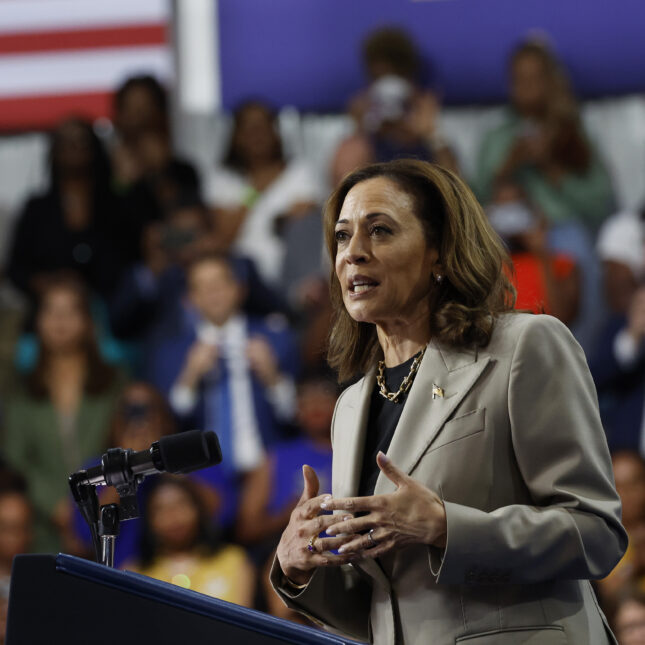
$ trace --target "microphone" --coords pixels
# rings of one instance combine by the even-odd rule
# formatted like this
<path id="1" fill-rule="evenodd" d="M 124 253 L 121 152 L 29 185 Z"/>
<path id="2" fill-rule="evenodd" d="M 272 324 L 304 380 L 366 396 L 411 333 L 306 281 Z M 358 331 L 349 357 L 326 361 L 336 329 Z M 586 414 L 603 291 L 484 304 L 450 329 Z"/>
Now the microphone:
<path id="1" fill-rule="evenodd" d="M 138 477 L 142 479 L 147 475 L 162 472 L 177 474 L 184 474 L 220 463 L 222 459 L 221 450 L 215 432 L 203 432 L 198 429 L 166 436 L 153 443 L 148 450 L 134 451 L 130 449 L 114 448 L 110 449 L 103 455 L 100 466 L 92 467 L 80 472 L 80 483 L 94 486 L 103 485 L 118 487 L 128 484 Z"/>

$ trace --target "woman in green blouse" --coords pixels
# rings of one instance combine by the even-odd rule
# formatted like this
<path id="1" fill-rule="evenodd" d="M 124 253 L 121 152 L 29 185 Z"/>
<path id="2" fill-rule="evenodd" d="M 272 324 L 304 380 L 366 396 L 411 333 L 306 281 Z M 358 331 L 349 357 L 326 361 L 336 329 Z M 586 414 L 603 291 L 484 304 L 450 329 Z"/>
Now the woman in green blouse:
<path id="1" fill-rule="evenodd" d="M 594 230 L 608 214 L 612 204 L 612 193 L 609 177 L 584 132 L 577 106 L 564 71 L 555 56 L 541 43 L 527 42 L 515 49 L 510 60 L 510 83 L 511 105 L 502 123 L 485 135 L 480 151 L 475 182 L 481 202 L 485 204 L 491 199 L 495 182 L 512 180 L 520 184 L 533 204 L 538 207 L 552 224 L 561 224 L 575 220 Z"/>
<path id="2" fill-rule="evenodd" d="M 102 361 L 96 344 L 86 291 L 80 282 L 73 277 L 55 277 L 45 283 L 40 294 L 36 323 L 40 352 L 36 367 L 18 386 L 7 402 L 4 429 L 4 447 L 7 460 L 27 479 L 29 496 L 36 512 L 34 550 L 42 551 L 74 550 L 70 540 L 70 506 L 68 502 L 67 477 L 90 457 L 99 453 L 106 447 L 109 421 L 114 401 L 123 382 L 117 372 Z"/>

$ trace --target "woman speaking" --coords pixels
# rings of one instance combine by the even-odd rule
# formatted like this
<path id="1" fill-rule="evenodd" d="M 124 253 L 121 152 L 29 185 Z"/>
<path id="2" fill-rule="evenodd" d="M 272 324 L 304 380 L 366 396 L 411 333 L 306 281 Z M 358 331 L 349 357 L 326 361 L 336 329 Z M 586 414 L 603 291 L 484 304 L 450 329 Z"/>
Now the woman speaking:
<path id="1" fill-rule="evenodd" d="M 550 316 L 513 313 L 513 290 L 507 278 L 508 257 L 469 189 L 453 173 L 422 161 L 403 160 L 366 167 L 347 176 L 328 201 L 325 217 L 327 243 L 334 262 L 331 285 L 335 314 L 328 359 L 342 380 L 365 375 L 340 395 L 333 422 L 333 495 L 319 495 L 315 471 L 304 466 L 304 492 L 280 540 L 271 581 L 287 604 L 331 629 L 381 645 L 517 645 L 604 645 L 615 641 L 597 605 L 589 580 L 607 575 L 625 551 L 626 539 L 593 384 L 582 351 L 565 326 Z"/>

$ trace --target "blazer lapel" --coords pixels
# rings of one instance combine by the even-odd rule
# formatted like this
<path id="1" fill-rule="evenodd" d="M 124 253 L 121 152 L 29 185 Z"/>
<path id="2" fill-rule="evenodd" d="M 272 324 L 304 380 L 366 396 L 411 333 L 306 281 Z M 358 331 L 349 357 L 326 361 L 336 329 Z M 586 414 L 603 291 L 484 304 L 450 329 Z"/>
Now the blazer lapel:
<path id="1" fill-rule="evenodd" d="M 352 497 L 357 495 L 364 455 L 364 448 L 368 421 L 371 396 L 375 380 L 375 369 L 371 369 L 364 378 L 359 389 L 352 400 L 346 401 L 343 413 L 343 427 L 335 427 L 334 434 L 333 489 L 333 497 Z M 352 565 L 367 575 L 389 592 L 390 586 L 388 579 L 378 562 L 371 558 L 363 558 Z"/>
<path id="2" fill-rule="evenodd" d="M 468 393 L 490 362 L 490 356 L 478 357 L 475 351 L 442 348 L 432 341 L 428 346 L 409 394 L 387 453 L 392 462 L 402 470 L 409 474 L 439 433 L 443 425 L 464 397 Z M 394 484 L 380 472 L 375 488 L 375 494 L 392 492 L 395 488 Z M 443 396 L 433 396 L 433 389 L 436 385 L 441 388 Z"/>
<path id="3" fill-rule="evenodd" d="M 334 431 L 334 456 L 333 493 L 334 497 L 351 497 L 357 495 L 363 460 L 363 456 L 369 413 L 371 394 L 375 378 L 375 369 L 371 369 L 362 380 L 360 386 L 353 398 L 345 403 L 342 422 L 342 427 L 336 427 Z"/>

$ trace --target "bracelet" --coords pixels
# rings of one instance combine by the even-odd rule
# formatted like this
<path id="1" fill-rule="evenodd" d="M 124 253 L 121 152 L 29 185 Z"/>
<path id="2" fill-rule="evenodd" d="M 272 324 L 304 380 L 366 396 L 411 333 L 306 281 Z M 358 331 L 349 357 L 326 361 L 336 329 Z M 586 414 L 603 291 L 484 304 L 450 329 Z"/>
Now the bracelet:
<path id="1" fill-rule="evenodd" d="M 294 591 L 300 591 L 306 587 L 308 583 L 303 584 L 299 584 L 293 581 L 283 572 L 283 581 L 287 587 Z"/>

